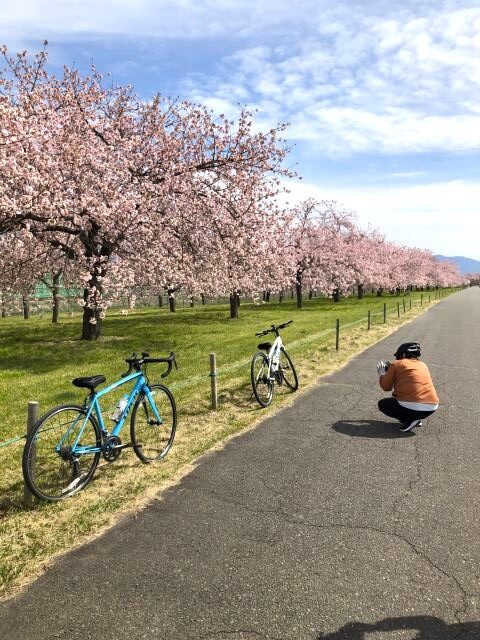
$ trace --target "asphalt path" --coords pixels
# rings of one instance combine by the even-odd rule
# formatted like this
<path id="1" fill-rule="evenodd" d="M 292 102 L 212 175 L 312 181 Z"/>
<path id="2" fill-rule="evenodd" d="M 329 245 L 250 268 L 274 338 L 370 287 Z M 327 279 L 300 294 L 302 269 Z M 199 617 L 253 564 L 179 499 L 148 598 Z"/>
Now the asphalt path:
<path id="1" fill-rule="evenodd" d="M 125 519 L 101 537 L 62 557 L 21 595 L 0 604 L 0 639 L 5 640 L 97 639 L 134 640 L 278 640 L 478 640 L 480 636 L 480 531 L 479 522 L 480 466 L 479 408 L 480 402 L 480 287 L 453 294 L 367 351 L 296 399 L 294 405 L 265 420 L 255 429 L 231 440 L 222 450 L 205 455 L 191 473 L 143 511 Z M 400 342 L 419 340 L 441 399 L 441 408 L 414 433 L 400 433 L 397 424 L 378 413 L 377 402 L 383 395 L 378 385 L 375 362 L 391 357 Z"/>

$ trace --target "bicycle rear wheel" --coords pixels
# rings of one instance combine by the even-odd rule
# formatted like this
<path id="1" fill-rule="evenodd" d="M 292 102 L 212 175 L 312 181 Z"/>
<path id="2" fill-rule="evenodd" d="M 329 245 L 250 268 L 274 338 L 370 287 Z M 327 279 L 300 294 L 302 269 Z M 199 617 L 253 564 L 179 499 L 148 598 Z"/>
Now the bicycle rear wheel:
<path id="1" fill-rule="evenodd" d="M 279 364 L 279 368 L 282 374 L 282 378 L 288 388 L 289 387 L 292 391 L 296 391 L 298 388 L 298 377 L 295 368 L 291 359 L 284 348 L 282 346 L 280 353 Z"/>
<path id="2" fill-rule="evenodd" d="M 92 450 L 101 447 L 101 432 L 95 419 L 91 416 L 85 421 L 87 412 L 83 407 L 74 405 L 63 405 L 54 408 L 41 417 L 34 426 L 32 433 L 27 439 L 23 452 L 22 469 L 25 481 L 32 493 L 41 500 L 53 502 L 63 500 L 84 488 L 92 477 L 98 464 L 100 453 Z M 81 437 L 77 445 L 74 444 L 81 432 Z"/>
<path id="3" fill-rule="evenodd" d="M 147 396 L 143 392 L 138 398 L 132 410 L 130 429 L 133 448 L 140 460 L 145 463 L 150 463 L 165 457 L 172 446 L 176 432 L 177 416 L 175 401 L 171 391 L 165 386 L 158 384 L 149 385 L 158 412 L 161 418 L 161 423 L 157 421 Z"/>
<path id="4" fill-rule="evenodd" d="M 272 401 L 274 393 L 274 380 L 268 377 L 269 367 L 269 361 L 266 355 L 261 352 L 257 352 L 252 359 L 251 368 L 251 381 L 254 395 L 260 406 L 267 407 Z"/>

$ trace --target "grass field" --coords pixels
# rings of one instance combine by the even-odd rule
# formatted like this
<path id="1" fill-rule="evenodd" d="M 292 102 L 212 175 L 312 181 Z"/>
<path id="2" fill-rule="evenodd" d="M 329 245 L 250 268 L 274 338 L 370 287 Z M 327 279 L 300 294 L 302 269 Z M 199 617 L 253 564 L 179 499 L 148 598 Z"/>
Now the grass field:
<path id="1" fill-rule="evenodd" d="M 211 306 L 182 309 L 173 314 L 164 309 L 142 309 L 125 316 L 118 312 L 109 313 L 105 322 L 103 338 L 93 344 L 79 340 L 81 319 L 79 314 L 61 320 L 59 325 L 53 326 L 47 317 L 33 317 L 28 321 L 18 318 L 0 319 L 0 444 L 24 433 L 28 400 L 40 402 L 40 414 L 56 404 L 68 402 L 81 403 L 85 394 L 71 385 L 73 377 L 102 373 L 111 383 L 127 368 L 123 360 L 133 352 L 147 351 L 153 356 L 166 355 L 175 350 L 179 366 L 166 381 L 174 393 L 179 411 L 179 426 L 173 448 L 165 460 L 157 465 L 142 465 L 130 449 L 126 449 L 115 464 L 101 464 L 92 483 L 80 494 L 59 504 L 40 504 L 31 509 L 23 507 L 23 479 L 21 473 L 21 457 L 23 441 L 0 448 L 0 597 L 9 595 L 36 576 L 55 555 L 80 543 L 106 529 L 124 513 L 141 508 L 162 489 L 188 472 L 198 456 L 241 430 L 251 427 L 297 397 L 322 375 L 339 367 L 355 354 L 377 341 L 451 292 L 416 292 L 405 298 L 405 314 L 402 297 L 367 297 L 361 301 L 350 297 L 336 304 L 326 299 L 307 300 L 303 309 L 297 310 L 293 302 L 241 305 L 239 319 L 229 319 L 227 306 Z M 271 407 L 263 411 L 251 397 L 249 362 L 258 342 L 254 332 L 291 319 L 295 322 L 281 334 L 299 372 L 300 390 L 295 394 L 278 393 Z M 216 352 L 219 374 L 219 407 L 217 412 L 210 411 L 209 352 Z M 340 351 L 335 351 L 335 322 L 338 317 L 341 327 Z M 152 365 L 149 371 L 150 380 L 157 380 L 162 369 Z M 372 312 L 372 329 L 367 331 L 367 310 Z M 387 323 L 383 324 L 383 303 L 387 305 Z M 123 437 L 128 440 L 128 428 L 124 428 Z M 400 302 L 400 319 L 396 313 Z M 115 404 L 117 396 L 107 408 Z"/>

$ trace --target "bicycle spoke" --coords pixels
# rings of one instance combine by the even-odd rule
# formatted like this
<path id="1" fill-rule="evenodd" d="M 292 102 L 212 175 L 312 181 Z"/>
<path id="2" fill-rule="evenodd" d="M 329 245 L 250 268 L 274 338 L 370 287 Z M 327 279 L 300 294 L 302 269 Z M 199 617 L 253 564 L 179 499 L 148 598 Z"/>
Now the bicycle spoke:
<path id="1" fill-rule="evenodd" d="M 265 407 L 269 405 L 273 397 L 274 387 L 274 382 L 269 375 L 269 360 L 263 353 L 259 352 L 253 358 L 251 366 L 251 378 L 254 395 L 261 406 Z"/>
<path id="2" fill-rule="evenodd" d="M 51 411 L 40 420 L 32 437 L 27 443 L 24 451 L 23 468 L 26 481 L 33 493 L 40 499 L 54 501 L 62 499 L 84 487 L 90 479 L 98 463 L 100 438 L 96 424 L 90 419 L 85 421 L 87 413 L 81 407 L 71 406 L 62 406 Z M 82 447 L 97 448 L 97 452 L 93 452 L 79 454 L 73 446 L 81 434 Z"/>
<path id="3" fill-rule="evenodd" d="M 147 396 L 141 396 L 137 401 L 132 411 L 131 426 L 131 437 L 134 450 L 137 456 L 146 463 L 163 458 L 168 452 L 174 440 L 177 420 L 175 402 L 170 391 L 161 385 L 151 385 L 152 397 L 161 420 L 156 419 L 154 408 L 150 406 Z"/>

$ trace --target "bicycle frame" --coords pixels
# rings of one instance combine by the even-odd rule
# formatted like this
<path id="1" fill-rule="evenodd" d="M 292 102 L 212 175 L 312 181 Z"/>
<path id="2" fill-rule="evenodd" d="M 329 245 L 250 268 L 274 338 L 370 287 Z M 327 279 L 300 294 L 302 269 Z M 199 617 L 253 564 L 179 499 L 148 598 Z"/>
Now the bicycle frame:
<path id="1" fill-rule="evenodd" d="M 97 392 L 95 392 L 89 396 L 86 402 L 88 409 L 81 428 L 72 447 L 72 453 L 75 455 L 83 455 L 101 452 L 103 448 L 91 445 L 83 446 L 78 446 L 86 426 L 88 420 L 92 415 L 97 422 L 101 430 L 103 437 L 112 436 L 118 436 L 135 401 L 141 392 L 145 393 L 156 419 L 158 424 L 162 424 L 162 420 L 159 414 L 143 371 L 137 371 Z M 111 432 L 106 428 L 99 402 L 100 398 L 124 384 L 136 380 L 135 384 L 128 397 L 127 404 Z M 76 426 L 75 423 L 67 431 L 60 442 L 56 447 L 58 454 L 65 440 L 68 436 L 70 430 Z"/>
<path id="2" fill-rule="evenodd" d="M 279 362 L 281 349 L 283 345 L 280 335 L 277 335 L 268 354 L 269 367 L 268 372 L 268 378 L 272 377 L 272 375 L 278 371 L 279 367 Z"/>

